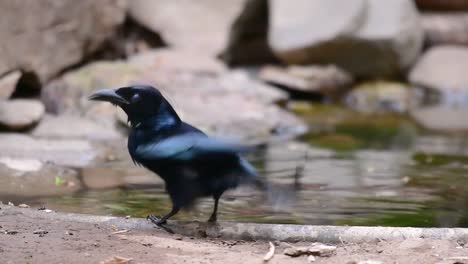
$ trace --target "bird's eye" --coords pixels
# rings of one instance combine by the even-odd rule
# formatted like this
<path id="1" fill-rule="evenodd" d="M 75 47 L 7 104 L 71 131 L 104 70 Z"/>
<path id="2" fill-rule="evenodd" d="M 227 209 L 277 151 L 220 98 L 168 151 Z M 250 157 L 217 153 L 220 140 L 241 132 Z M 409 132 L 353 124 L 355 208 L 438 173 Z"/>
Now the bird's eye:
<path id="1" fill-rule="evenodd" d="M 139 101 L 141 97 L 140 97 L 139 93 L 135 93 L 131 98 L 131 102 L 133 103 Z"/>

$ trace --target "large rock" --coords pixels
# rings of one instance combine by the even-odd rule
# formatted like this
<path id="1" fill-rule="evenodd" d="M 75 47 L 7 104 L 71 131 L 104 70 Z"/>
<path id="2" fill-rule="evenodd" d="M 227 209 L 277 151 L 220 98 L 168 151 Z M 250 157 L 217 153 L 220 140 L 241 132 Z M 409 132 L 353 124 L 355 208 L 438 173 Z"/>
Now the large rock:
<path id="1" fill-rule="evenodd" d="M 30 197 L 59 196 L 74 193 L 82 188 L 81 183 L 78 177 L 78 173 L 74 170 L 57 166 L 50 164 L 45 164 L 40 168 L 36 170 L 31 170 L 27 171 L 21 170 L 8 166 L 12 161 L 6 164 L 0 160 L 0 196 L 5 197 Z M 29 160 L 14 160 L 16 164 L 32 162 Z"/>
<path id="2" fill-rule="evenodd" d="M 412 0 L 404 0 L 385 1 L 377 0 L 358 0 L 348 1 L 332 0 L 320 1 L 298 0 L 294 2 L 282 0 L 270 0 L 270 22 L 268 42 L 277 56 L 287 63 L 295 64 L 325 63 L 338 65 L 356 75 L 362 77 L 386 77 L 394 75 L 409 67 L 419 55 L 423 40 L 423 32 L 418 13 Z"/>
<path id="3" fill-rule="evenodd" d="M 115 127 L 108 126 L 104 126 L 87 118 L 85 118 L 73 115 L 65 115 L 54 116 L 48 114 L 32 132 L 32 135 L 39 138 L 66 139 L 74 138 L 83 139 L 106 141 L 116 140 L 121 138 L 121 135 Z"/>
<path id="4" fill-rule="evenodd" d="M 422 21 L 426 37 L 426 42 L 428 46 L 433 46 L 447 44 L 464 45 L 468 45 L 468 14 L 464 13 L 422 13 Z"/>
<path id="5" fill-rule="evenodd" d="M 435 131 L 444 132 L 468 132 L 468 108 L 455 108 L 450 106 L 442 105 L 437 105 L 435 106 L 426 106 L 415 109 L 411 112 L 411 116 L 412 116 L 414 120 L 427 129 Z"/>
<path id="6" fill-rule="evenodd" d="M 202 55 L 198 52 L 181 50 L 166 48 L 161 48 L 134 55 L 129 58 L 129 63 L 143 70 L 147 68 L 151 68 L 156 71 L 183 72 L 187 72 L 205 74 L 218 74 L 222 73 L 226 70 L 224 64 L 216 58 Z"/>
<path id="7" fill-rule="evenodd" d="M 239 12 L 245 0 L 200 0 L 196 1 L 188 0 L 133 0 L 129 2 L 129 15 L 138 22 L 161 35 L 163 39 L 169 46 L 181 49 L 187 49 L 201 53 L 211 55 L 217 55 L 225 45 L 230 24 Z"/>
<path id="8" fill-rule="evenodd" d="M 448 10 L 457 11 L 468 10 L 468 1 L 466 0 L 415 0 L 416 3 L 419 8 L 423 9 L 438 10 L 442 10 L 446 11 Z"/>
<path id="9" fill-rule="evenodd" d="M 0 26 L 0 37 L 2 41 L 0 45 L 0 75 L 12 69 L 20 69 L 37 73 L 41 80 L 46 80 L 52 77 L 65 68 L 79 62 L 87 55 L 94 51 L 108 38 L 114 33 L 117 26 L 123 22 L 125 15 L 124 1 L 118 0 L 105 0 L 101 1 L 87 0 L 80 1 L 68 0 L 49 0 L 28 2 L 11 0 L 0 1 L 0 10 L 2 10 L 2 22 Z"/>
<path id="10" fill-rule="evenodd" d="M 0 78 L 0 100 L 5 100 L 10 98 L 14 92 L 19 81 L 22 75 L 23 74 L 19 71 L 15 71 L 8 73 Z"/>
<path id="11" fill-rule="evenodd" d="M 414 119 L 428 129 L 443 131 L 468 131 L 468 122 L 465 120 L 468 115 L 468 76 L 465 71 L 468 67 L 468 48 L 459 46 L 439 46 L 430 49 L 419 60 L 409 75 L 409 79 L 412 84 L 424 92 L 419 106 L 414 108 L 411 113 Z M 423 98 L 428 96 L 428 99 Z"/>
<path id="12" fill-rule="evenodd" d="M 352 76 L 338 67 L 332 65 L 322 66 L 315 65 L 311 66 L 292 66 L 285 68 L 274 66 L 264 66 L 259 73 L 259 78 L 266 82 L 274 84 L 292 91 L 296 91 L 308 93 L 318 93 L 328 95 L 334 95 L 341 92 L 352 84 L 353 80 Z"/>
<path id="13" fill-rule="evenodd" d="M 52 105 L 58 104 L 60 109 L 68 109 L 73 108 L 85 115 L 96 119 L 115 120 L 116 108 L 109 104 L 91 102 L 87 100 L 87 96 L 94 90 L 104 87 L 119 87 L 130 84 L 141 83 L 151 84 L 159 88 L 184 119 L 218 136 L 232 136 L 244 139 L 251 138 L 263 138 L 268 137 L 275 133 L 283 133 L 291 136 L 305 131 L 305 124 L 293 115 L 281 109 L 275 102 L 286 100 L 287 95 L 273 87 L 254 80 L 248 73 L 241 71 L 236 71 L 219 74 L 204 74 L 182 67 L 174 71 L 174 64 L 165 69 L 164 64 L 149 64 L 138 55 L 139 59 L 131 58 L 128 63 L 120 62 L 99 62 L 68 73 L 45 89 L 44 94 L 54 95 L 46 100 L 53 101 Z M 143 62 L 143 68 L 138 62 Z M 148 56 L 155 55 L 151 52 Z"/>
<path id="14" fill-rule="evenodd" d="M 416 86 L 421 86 L 438 90 L 442 92 L 447 90 L 458 91 L 462 90 L 468 92 L 468 76 L 467 72 L 468 66 L 468 48 L 459 46 L 439 46 L 430 49 L 420 58 L 410 73 L 409 78 L 410 82 Z"/>
<path id="15" fill-rule="evenodd" d="M 16 99 L 14 100 L 4 101 L 0 101 L 0 126 L 1 126 L 9 130 L 21 130 L 30 127 L 35 124 L 41 119 L 45 112 L 45 108 L 43 104 L 37 100 L 23 99 Z"/>
<path id="16" fill-rule="evenodd" d="M 99 156 L 100 152 L 97 148 L 92 146 L 88 141 L 82 140 L 65 140 L 43 139 L 36 139 L 22 134 L 6 133 L 0 135 L 0 159 L 5 158 L 16 159 L 37 160 L 45 163 L 50 162 L 59 165 L 77 167 L 83 167 L 88 165 Z"/>

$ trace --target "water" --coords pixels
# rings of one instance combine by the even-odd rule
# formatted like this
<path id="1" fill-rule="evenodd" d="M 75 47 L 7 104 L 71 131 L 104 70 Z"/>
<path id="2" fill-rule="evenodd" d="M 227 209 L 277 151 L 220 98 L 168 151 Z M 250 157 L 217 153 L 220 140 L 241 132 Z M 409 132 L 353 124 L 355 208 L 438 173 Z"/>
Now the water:
<path id="1" fill-rule="evenodd" d="M 424 131 L 404 117 L 386 116 L 348 117 L 340 119 L 333 115 L 334 120 L 309 120 L 313 131 L 297 141 L 275 144 L 248 157 L 267 177 L 275 186 L 273 194 L 268 196 L 252 189 L 242 188 L 225 193 L 220 202 L 220 220 L 246 222 L 340 225 L 364 225 L 432 227 L 468 227 L 468 140 L 463 136 L 435 134 Z M 170 204 L 162 182 L 143 169 L 133 167 L 124 154 L 123 160 L 81 171 L 82 182 L 98 187 L 85 189 L 75 194 L 56 197 L 38 197 L 31 199 L 12 200 L 37 206 L 42 205 L 58 211 L 110 215 L 144 217 L 149 214 L 161 215 L 169 211 Z M 178 214 L 175 219 L 205 221 L 210 215 L 213 203 L 211 199 L 202 199 L 194 209 Z M 107 185 L 100 185 L 89 181 L 104 178 Z"/>

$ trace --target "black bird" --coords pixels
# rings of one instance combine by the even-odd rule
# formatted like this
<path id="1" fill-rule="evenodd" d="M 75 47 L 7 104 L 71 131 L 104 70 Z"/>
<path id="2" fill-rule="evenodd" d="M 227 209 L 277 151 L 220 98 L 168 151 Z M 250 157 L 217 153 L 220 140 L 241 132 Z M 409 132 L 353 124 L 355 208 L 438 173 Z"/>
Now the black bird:
<path id="1" fill-rule="evenodd" d="M 141 85 L 136 85 L 114 89 L 105 89 L 97 91 L 90 96 L 89 100 L 107 101 L 122 108 L 128 116 L 131 130 L 128 140 L 128 150 L 134 162 L 143 166 L 159 175 L 166 182 L 166 189 L 172 202 L 172 210 L 161 218 L 152 215 L 148 216 L 155 225 L 162 225 L 182 208 L 190 207 L 198 198 L 210 196 L 214 198 L 214 208 L 208 222 L 216 222 L 217 218 L 218 202 L 221 196 L 226 190 L 234 188 L 243 183 L 250 183 L 262 188 L 266 187 L 254 168 L 240 155 L 246 148 L 231 144 L 209 137 L 198 129 L 182 121 L 173 108 L 157 89 L 151 86 Z"/>

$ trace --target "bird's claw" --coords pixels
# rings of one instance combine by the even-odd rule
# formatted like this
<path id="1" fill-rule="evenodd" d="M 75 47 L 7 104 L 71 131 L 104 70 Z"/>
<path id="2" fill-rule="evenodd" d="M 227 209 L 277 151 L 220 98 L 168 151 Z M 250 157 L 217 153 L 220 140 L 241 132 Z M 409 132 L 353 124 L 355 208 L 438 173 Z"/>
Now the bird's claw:
<path id="1" fill-rule="evenodd" d="M 146 219 L 148 219 L 153 223 L 158 226 L 160 226 L 166 223 L 167 223 L 167 221 L 160 218 L 156 216 L 151 214 L 146 217 Z"/>

